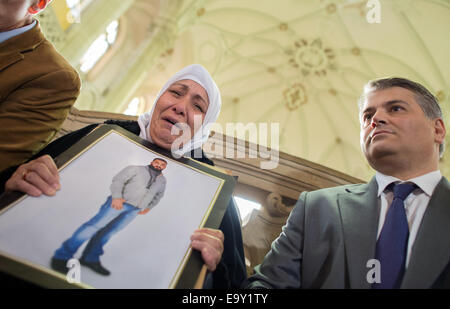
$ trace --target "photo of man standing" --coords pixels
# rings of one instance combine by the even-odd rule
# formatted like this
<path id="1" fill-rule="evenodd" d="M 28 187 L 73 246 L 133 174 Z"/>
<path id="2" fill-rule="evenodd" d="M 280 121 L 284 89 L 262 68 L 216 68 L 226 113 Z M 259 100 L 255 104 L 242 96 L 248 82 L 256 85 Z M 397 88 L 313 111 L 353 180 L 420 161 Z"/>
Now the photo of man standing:
<path id="1" fill-rule="evenodd" d="M 166 183 L 166 179 L 162 172 L 167 167 L 167 161 L 161 158 L 155 158 L 150 165 L 138 166 L 133 165 L 126 167 L 113 177 L 111 187 L 111 194 L 95 216 L 79 227 L 71 237 L 63 242 L 62 246 L 56 250 L 51 262 L 51 267 L 55 270 L 64 273 L 68 271 L 67 263 L 74 255 L 82 244 L 87 240 L 89 241 L 84 250 L 80 259 L 80 264 L 85 266 L 102 275 L 109 275 L 111 272 L 100 264 L 100 256 L 104 253 L 103 248 L 110 238 L 129 224 L 138 215 L 145 215 L 154 207 L 158 204 L 164 194 Z"/>

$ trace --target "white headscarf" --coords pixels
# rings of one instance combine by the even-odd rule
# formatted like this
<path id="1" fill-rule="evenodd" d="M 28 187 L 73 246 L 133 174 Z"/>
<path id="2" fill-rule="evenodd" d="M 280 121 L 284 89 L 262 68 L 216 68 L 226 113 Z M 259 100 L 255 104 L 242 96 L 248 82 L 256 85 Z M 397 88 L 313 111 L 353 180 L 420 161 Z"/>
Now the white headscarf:
<path id="1" fill-rule="evenodd" d="M 149 141 L 152 142 L 149 132 L 149 128 L 152 116 L 157 102 L 161 95 L 174 83 L 181 80 L 191 80 L 197 83 L 205 89 L 207 93 L 209 101 L 209 105 L 201 128 L 197 131 L 189 142 L 183 145 L 182 149 L 176 151 L 177 155 L 181 156 L 189 152 L 202 146 L 206 141 L 208 139 L 211 125 L 216 121 L 219 115 L 221 107 L 221 101 L 220 92 L 216 84 L 207 70 L 202 66 L 198 64 L 192 64 L 179 71 L 168 80 L 162 88 L 155 99 L 152 109 L 148 112 L 139 116 L 138 121 L 141 130 L 140 137 Z"/>

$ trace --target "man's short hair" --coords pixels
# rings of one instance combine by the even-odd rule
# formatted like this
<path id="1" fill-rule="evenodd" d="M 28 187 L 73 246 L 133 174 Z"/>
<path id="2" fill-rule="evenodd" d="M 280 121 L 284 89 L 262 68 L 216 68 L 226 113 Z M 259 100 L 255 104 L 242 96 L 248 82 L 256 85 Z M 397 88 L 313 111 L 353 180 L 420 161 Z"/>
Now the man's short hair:
<path id="1" fill-rule="evenodd" d="M 162 161 L 166 163 L 167 165 L 167 161 L 164 159 L 160 158 L 156 158 L 152 160 L 152 162 L 156 160 Z"/>
<path id="2" fill-rule="evenodd" d="M 389 77 L 369 81 L 364 87 L 364 91 L 358 101 L 359 110 L 361 114 L 367 94 L 371 93 L 375 91 L 382 90 L 394 87 L 399 87 L 407 89 L 414 93 L 416 101 L 423 111 L 426 117 L 432 120 L 443 117 L 441 108 L 436 97 L 422 85 L 416 82 L 404 78 L 394 77 Z M 445 148 L 445 139 L 439 146 L 439 152 L 441 158 Z"/>

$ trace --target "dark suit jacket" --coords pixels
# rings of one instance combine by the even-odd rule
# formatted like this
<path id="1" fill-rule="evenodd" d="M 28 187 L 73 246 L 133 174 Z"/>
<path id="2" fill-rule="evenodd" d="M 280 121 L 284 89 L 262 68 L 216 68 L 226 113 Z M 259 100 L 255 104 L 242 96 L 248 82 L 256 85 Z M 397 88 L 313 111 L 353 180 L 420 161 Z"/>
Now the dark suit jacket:
<path id="1" fill-rule="evenodd" d="M 302 193 L 287 222 L 279 238 L 272 244 L 272 248 L 261 265 L 256 267 L 256 274 L 250 278 L 247 287 L 287 288 L 370 288 L 370 284 L 367 280 L 367 273 L 373 266 L 367 266 L 367 262 L 374 258 L 379 216 L 379 207 L 377 201 L 377 183 L 374 176 L 370 183 L 343 186 Z M 410 261 L 402 282 L 402 288 L 450 288 L 450 183 L 443 177 L 435 189 L 423 218 L 411 252 Z"/>
<path id="2" fill-rule="evenodd" d="M 70 108 L 74 103 L 79 93 L 80 85 L 80 80 L 77 73 L 70 65 L 55 49 L 50 42 L 45 40 L 38 23 L 35 27 L 24 33 L 0 43 L 0 171 L 23 162 L 39 151 L 48 143 L 58 130 L 67 116 Z"/>

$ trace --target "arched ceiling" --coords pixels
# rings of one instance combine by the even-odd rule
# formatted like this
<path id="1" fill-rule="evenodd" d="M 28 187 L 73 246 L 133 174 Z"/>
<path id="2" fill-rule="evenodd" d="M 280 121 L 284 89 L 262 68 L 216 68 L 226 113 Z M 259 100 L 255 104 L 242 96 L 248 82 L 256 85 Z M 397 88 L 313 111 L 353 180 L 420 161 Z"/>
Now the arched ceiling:
<path id="1" fill-rule="evenodd" d="M 201 63 L 210 70 L 221 90 L 223 101 L 223 108 L 218 122 L 225 128 L 227 122 L 258 123 L 279 123 L 280 133 L 280 150 L 347 173 L 360 178 L 367 179 L 374 175 L 361 153 L 359 142 L 359 127 L 356 102 L 364 85 L 368 80 L 385 76 L 400 76 L 415 80 L 425 85 L 436 94 L 444 110 L 446 125 L 450 126 L 449 116 L 450 92 L 450 42 L 447 38 L 447 33 L 450 28 L 450 1 L 414 0 L 379 1 L 381 9 L 380 23 L 369 23 L 367 15 L 371 8 L 366 6 L 369 1 L 325 0 L 320 1 L 222 0 L 216 1 L 206 1 L 194 8 L 195 14 L 191 14 L 192 22 L 179 31 L 173 50 L 163 58 L 159 67 L 155 68 L 139 90 L 140 94 L 144 94 L 146 89 L 153 89 L 172 73 L 189 63 Z M 450 174 L 448 161 L 442 167 L 446 175 Z M 185 10 L 195 3 L 185 2 Z M 154 91 L 147 96 L 151 99 L 155 95 Z"/>
<path id="2" fill-rule="evenodd" d="M 174 72 L 191 63 L 201 63 L 211 72 L 221 90 L 223 106 L 218 122 L 225 132 L 226 124 L 240 122 L 244 124 L 279 123 L 279 150 L 330 167 L 362 179 L 369 179 L 373 174 L 360 150 L 357 100 L 365 83 L 371 79 L 387 76 L 400 76 L 415 80 L 425 85 L 437 96 L 444 111 L 446 124 L 450 129 L 450 41 L 446 38 L 450 27 L 450 0 L 301 0 L 215 0 L 177 1 L 135 0 L 121 20 L 126 26 L 126 41 L 134 42 L 132 57 L 122 52 L 123 64 L 114 64 L 119 69 L 133 68 L 138 73 L 140 64 L 130 62 L 137 57 L 136 50 L 162 50 L 156 59 L 145 60 L 145 74 L 122 102 L 113 102 L 118 95 L 112 91 L 107 111 L 124 112 L 131 97 L 140 96 L 145 103 L 140 110 L 149 109 L 159 88 Z M 374 2 L 380 5 L 379 23 L 370 23 L 372 16 Z M 448 153 L 440 165 L 445 176 L 450 177 Z M 142 37 L 149 46 L 140 48 L 130 36 L 136 38 Z M 104 78 L 113 79 L 115 74 L 110 69 Z M 449 133 L 446 139 L 450 145 Z"/>

